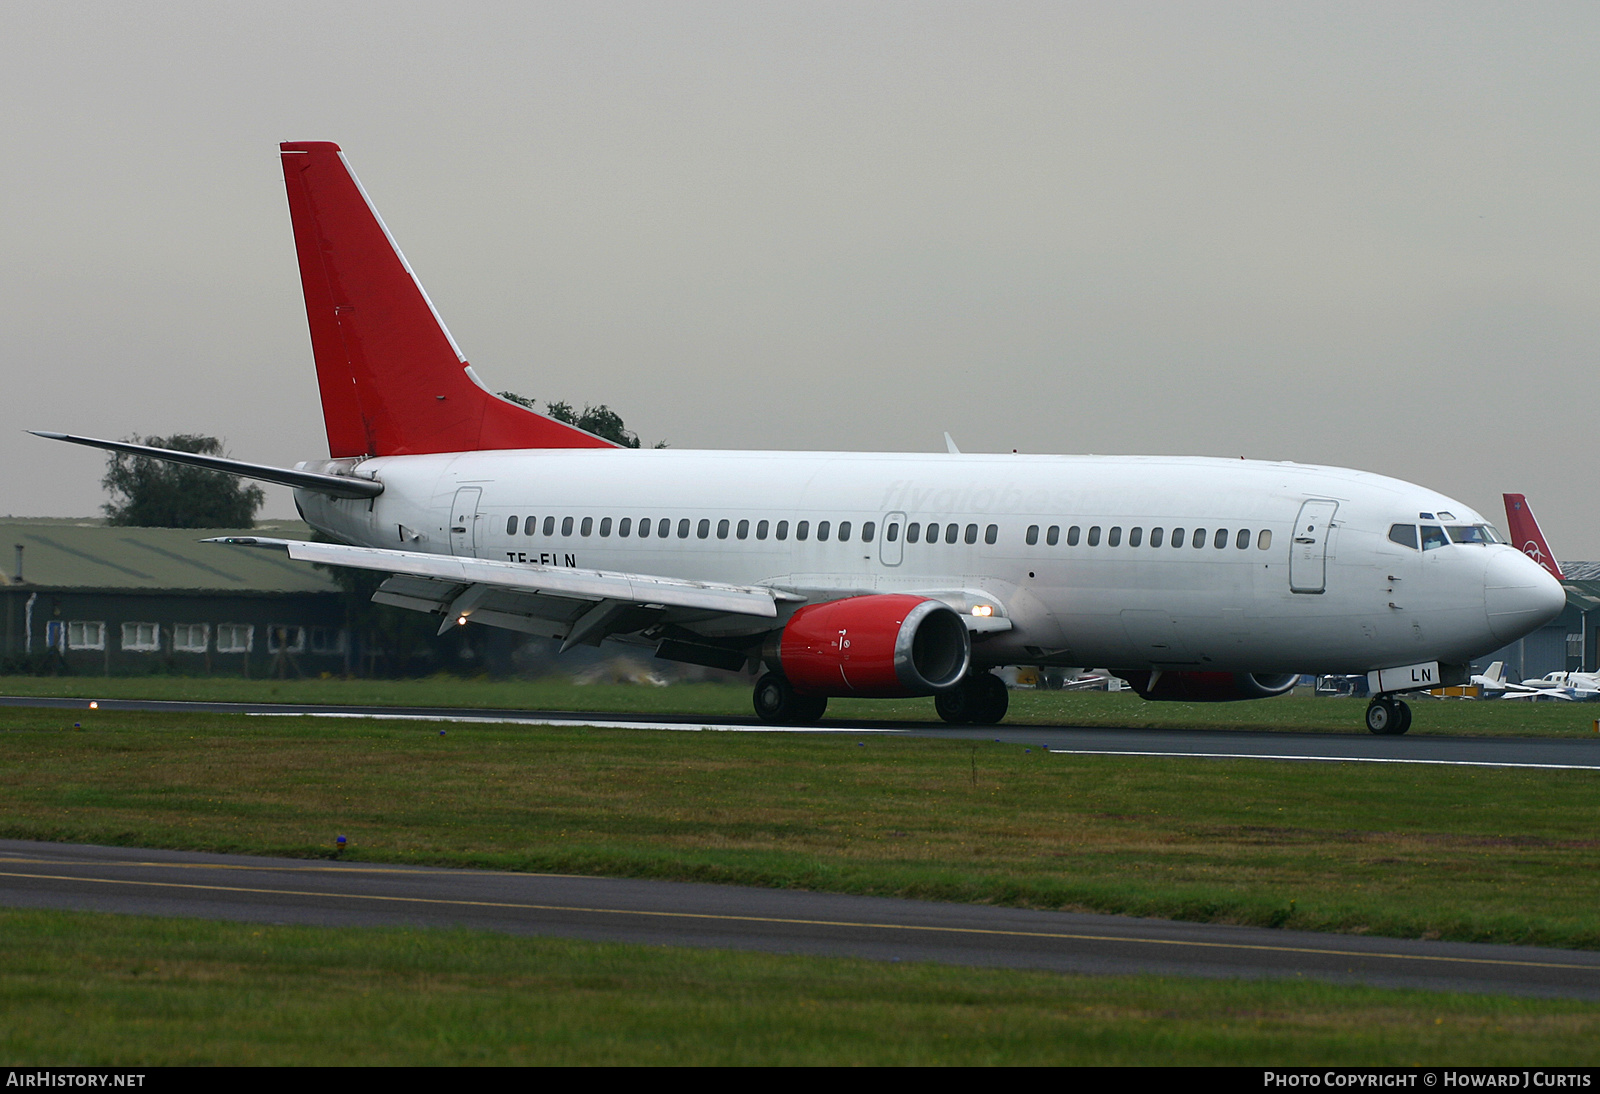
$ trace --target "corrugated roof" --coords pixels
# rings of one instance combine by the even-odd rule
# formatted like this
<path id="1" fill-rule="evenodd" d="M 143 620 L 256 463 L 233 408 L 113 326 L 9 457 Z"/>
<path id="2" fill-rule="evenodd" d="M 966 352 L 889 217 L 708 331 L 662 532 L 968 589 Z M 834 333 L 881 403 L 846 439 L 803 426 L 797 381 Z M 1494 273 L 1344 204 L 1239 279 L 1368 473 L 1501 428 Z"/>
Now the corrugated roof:
<path id="1" fill-rule="evenodd" d="M 271 526 L 261 525 L 251 531 L 109 527 L 98 521 L 0 519 L 0 583 L 11 584 L 15 578 L 15 544 L 23 545 L 23 576 L 28 586 L 67 588 L 177 590 L 292 593 L 336 591 L 337 587 L 325 572 L 288 559 L 281 551 L 200 542 L 209 537 L 252 533 L 309 539 L 309 529 L 297 522 L 276 522 Z"/>

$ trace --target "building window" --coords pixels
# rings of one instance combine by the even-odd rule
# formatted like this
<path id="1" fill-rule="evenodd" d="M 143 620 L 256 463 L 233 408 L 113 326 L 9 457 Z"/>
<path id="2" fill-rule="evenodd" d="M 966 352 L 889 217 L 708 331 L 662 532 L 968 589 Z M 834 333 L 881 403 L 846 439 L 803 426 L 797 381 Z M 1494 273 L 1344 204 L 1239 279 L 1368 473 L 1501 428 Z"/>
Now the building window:
<path id="1" fill-rule="evenodd" d="M 160 650 L 160 628 L 158 624 L 134 622 L 121 624 L 121 646 L 124 651 L 141 652 L 154 652 Z"/>
<path id="2" fill-rule="evenodd" d="M 346 633 L 343 628 L 329 627 L 309 627 L 310 646 L 312 654 L 331 655 L 343 654 L 346 648 Z"/>
<path id="3" fill-rule="evenodd" d="M 101 622 L 70 621 L 66 627 L 66 641 L 68 649 L 84 649 L 103 650 L 105 646 L 105 624 Z"/>
<path id="4" fill-rule="evenodd" d="M 304 652 L 306 641 L 305 628 L 296 626 L 273 624 L 268 626 L 268 653 L 286 652 L 295 653 Z"/>
<path id="5" fill-rule="evenodd" d="M 253 651 L 253 625 L 221 624 L 217 626 L 216 649 L 218 653 L 247 653 Z"/>
<path id="6" fill-rule="evenodd" d="M 208 647 L 209 639 L 209 624 L 180 623 L 174 625 L 172 631 L 172 647 L 175 651 L 205 653 Z"/>

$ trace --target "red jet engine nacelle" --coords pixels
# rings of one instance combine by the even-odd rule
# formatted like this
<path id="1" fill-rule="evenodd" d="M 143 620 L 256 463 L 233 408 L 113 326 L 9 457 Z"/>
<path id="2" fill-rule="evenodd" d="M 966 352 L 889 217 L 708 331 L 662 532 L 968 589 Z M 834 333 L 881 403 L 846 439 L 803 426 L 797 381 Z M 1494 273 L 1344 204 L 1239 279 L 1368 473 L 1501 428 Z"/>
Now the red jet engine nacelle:
<path id="1" fill-rule="evenodd" d="M 765 659 L 782 673 L 799 695 L 891 698 L 933 694 L 955 686 L 966 674 L 970 660 L 970 638 L 959 613 L 941 601 L 907 594 L 882 594 L 854 597 L 800 608 L 769 644 Z"/>
<path id="2" fill-rule="evenodd" d="M 1265 698 L 1283 694 L 1291 689 L 1299 678 L 1297 674 L 1260 674 L 1217 672 L 1161 672 L 1151 685 L 1152 672 L 1147 671 L 1115 673 L 1130 684 L 1142 699 L 1154 701 L 1220 702 Z"/>

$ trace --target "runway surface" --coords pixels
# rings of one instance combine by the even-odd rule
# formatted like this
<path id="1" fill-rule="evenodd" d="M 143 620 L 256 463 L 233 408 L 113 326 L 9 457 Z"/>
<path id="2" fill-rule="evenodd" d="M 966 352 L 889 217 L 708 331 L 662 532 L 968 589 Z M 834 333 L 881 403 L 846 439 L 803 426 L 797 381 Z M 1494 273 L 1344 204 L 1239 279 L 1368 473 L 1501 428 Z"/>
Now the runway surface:
<path id="1" fill-rule="evenodd" d="M 1491 738 L 1424 736 L 1381 737 L 1353 728 L 1347 733 L 1225 732 L 1220 731 L 1056 726 L 954 726 L 943 723 L 829 720 L 812 727 L 774 727 L 749 718 L 713 718 L 667 715 L 557 711 L 120 700 L 98 700 L 101 710 L 118 710 L 233 713 L 263 716 L 314 716 L 332 718 L 407 719 L 547 725 L 580 725 L 663 731 L 693 731 L 911 735 L 944 739 L 981 739 L 1021 744 L 1063 753 L 1117 755 L 1161 755 L 1200 758 L 1265 758 L 1307 761 L 1434 764 L 1531 768 L 1600 770 L 1600 735 L 1577 738 Z M 0 696 L 0 705 L 84 710 L 89 700 Z M 1351 704 L 1353 722 L 1359 714 L 1359 704 Z"/>
<path id="2" fill-rule="evenodd" d="M 435 869 L 0 840 L 0 904 L 273 923 L 347 926 L 462 927 L 508 933 L 611 941 L 1103 974 L 1144 974 L 1238 978 L 1311 978 L 1379 986 L 1600 1000 L 1600 953 L 1349 936 L 697 884 Z"/>

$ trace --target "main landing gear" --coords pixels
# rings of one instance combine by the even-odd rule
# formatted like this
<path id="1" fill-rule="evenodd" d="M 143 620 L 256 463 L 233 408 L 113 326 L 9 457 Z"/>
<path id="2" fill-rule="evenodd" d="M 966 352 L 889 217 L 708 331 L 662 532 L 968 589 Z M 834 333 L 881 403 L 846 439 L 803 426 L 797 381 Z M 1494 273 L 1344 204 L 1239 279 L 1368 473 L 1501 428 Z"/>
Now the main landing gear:
<path id="1" fill-rule="evenodd" d="M 1003 680 L 990 672 L 969 673 L 954 687 L 935 695 L 936 711 L 945 722 L 987 725 L 1001 722 L 1008 711 L 1009 693 Z"/>
<path id="2" fill-rule="evenodd" d="M 1365 715 L 1367 728 L 1375 735 L 1402 735 L 1410 728 L 1412 717 L 1411 710 L 1407 704 L 1391 696 L 1378 696 L 1370 702 Z"/>
<path id="3" fill-rule="evenodd" d="M 821 719 L 827 707 L 827 698 L 822 696 L 810 696 L 797 694 L 791 683 L 784 676 L 769 671 L 758 680 L 753 693 L 753 702 L 756 714 L 763 722 L 798 725 L 813 724 Z"/>

